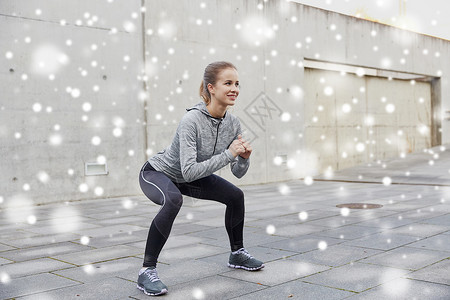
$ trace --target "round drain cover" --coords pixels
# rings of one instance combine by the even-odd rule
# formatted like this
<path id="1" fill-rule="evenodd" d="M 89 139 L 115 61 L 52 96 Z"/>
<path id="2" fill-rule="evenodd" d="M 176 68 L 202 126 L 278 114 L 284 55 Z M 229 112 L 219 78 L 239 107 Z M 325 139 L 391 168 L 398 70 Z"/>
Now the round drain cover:
<path id="1" fill-rule="evenodd" d="M 379 204 L 361 203 L 345 203 L 347 204 L 342 204 L 336 205 L 336 207 L 340 208 L 347 207 L 345 208 L 356 209 L 371 209 L 380 208 L 384 206 Z"/>

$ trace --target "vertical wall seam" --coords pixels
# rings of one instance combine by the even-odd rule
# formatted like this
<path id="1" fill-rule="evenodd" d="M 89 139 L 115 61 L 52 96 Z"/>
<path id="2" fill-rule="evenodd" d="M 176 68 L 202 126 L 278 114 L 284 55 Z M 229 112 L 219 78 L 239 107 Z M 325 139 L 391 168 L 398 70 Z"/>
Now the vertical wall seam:
<path id="1" fill-rule="evenodd" d="M 146 7 L 145 0 L 141 0 L 141 9 L 140 7 L 141 15 L 141 25 L 142 33 L 141 31 L 142 45 L 142 54 L 143 72 L 146 76 L 146 37 L 145 39 L 146 33 L 146 22 L 145 24 L 146 16 L 146 10 L 143 14 L 142 9 Z M 143 123 L 144 139 L 143 146 L 144 156 L 147 161 L 147 149 L 149 149 L 148 134 L 148 127 L 147 116 L 148 102 L 149 94 L 148 97 L 143 97 Z M 142 85 L 145 93 L 148 94 L 149 90 L 146 79 L 145 81 L 144 79 Z M 147 80 L 149 79 L 145 77 Z"/>
<path id="2" fill-rule="evenodd" d="M 442 132 L 438 129 L 442 129 L 442 121 L 440 120 L 445 120 L 445 117 L 442 112 L 441 86 L 441 82 L 439 76 L 431 79 L 430 83 L 431 89 L 431 110 L 431 122 L 430 126 L 431 132 L 430 131 L 431 139 L 431 147 L 437 146 L 442 144 Z"/>
<path id="3" fill-rule="evenodd" d="M 336 158 L 336 170 L 339 170 L 340 163 L 339 162 L 340 158 L 339 151 L 339 141 L 338 132 L 339 134 L 338 125 L 338 110 L 337 97 L 336 92 L 333 93 L 334 99 L 334 109 L 335 123 L 334 127 L 335 131 L 336 153 L 337 157 Z M 335 85 L 333 82 L 333 88 L 335 92 L 337 90 Z"/>

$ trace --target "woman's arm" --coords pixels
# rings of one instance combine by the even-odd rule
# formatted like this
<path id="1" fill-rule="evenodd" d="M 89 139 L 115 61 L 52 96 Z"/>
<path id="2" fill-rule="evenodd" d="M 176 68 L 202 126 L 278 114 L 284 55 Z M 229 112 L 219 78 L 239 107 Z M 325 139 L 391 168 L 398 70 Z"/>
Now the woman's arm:
<path id="1" fill-rule="evenodd" d="M 245 159 L 240 156 L 237 156 L 231 163 L 231 170 L 235 177 L 240 178 L 244 176 L 246 174 L 250 164 L 250 159 Z"/>
<path id="2" fill-rule="evenodd" d="M 250 164 L 250 160 L 249 158 L 252 151 L 252 150 L 248 142 L 246 142 L 245 141 L 245 145 L 249 145 L 246 147 L 249 147 L 249 151 L 245 151 L 247 152 L 240 155 L 239 155 L 232 161 L 230 166 L 231 168 L 232 173 L 238 178 L 239 178 L 243 177 L 246 173 L 248 169 Z M 239 141 L 244 142 L 242 139 L 241 134 L 241 127 L 239 122 L 237 119 L 237 129 L 238 135 L 237 133 L 236 139 L 241 140 Z"/>

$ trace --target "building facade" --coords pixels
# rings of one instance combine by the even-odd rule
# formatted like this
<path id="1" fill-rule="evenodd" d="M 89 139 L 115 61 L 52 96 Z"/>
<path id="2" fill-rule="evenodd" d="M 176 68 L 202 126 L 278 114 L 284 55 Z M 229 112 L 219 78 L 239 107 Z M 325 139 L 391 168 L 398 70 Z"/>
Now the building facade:
<path id="1" fill-rule="evenodd" d="M 291 180 L 324 174 L 330 177 L 337 170 L 360 164 L 400 156 L 450 142 L 450 125 L 447 119 L 450 109 L 449 62 L 450 45 L 448 41 L 287 1 L 218 1 L 176 0 L 34 1 L 17 0 L 0 2 L 0 28 L 2 96 L 0 100 L 1 182 L 0 205 L 59 202 L 140 194 L 137 178 L 141 166 L 148 157 L 163 149 L 171 142 L 178 123 L 187 108 L 199 102 L 198 90 L 204 69 L 209 62 L 226 59 L 237 66 L 242 88 L 236 104 L 230 111 L 240 118 L 245 138 L 251 141 L 254 149 L 248 174 L 240 180 L 233 178 L 227 167 L 217 173 L 237 184 L 253 184 Z"/>

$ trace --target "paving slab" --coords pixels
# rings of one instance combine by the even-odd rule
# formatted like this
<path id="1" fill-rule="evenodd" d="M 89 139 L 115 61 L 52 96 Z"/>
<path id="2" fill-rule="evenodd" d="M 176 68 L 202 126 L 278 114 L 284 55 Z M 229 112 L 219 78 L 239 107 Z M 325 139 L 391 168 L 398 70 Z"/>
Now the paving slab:
<path id="1" fill-rule="evenodd" d="M 65 216 L 66 213 L 71 211 L 62 210 L 64 211 L 54 210 L 48 208 L 48 213 L 43 219 L 39 219 L 37 215 L 35 224 L 29 224 L 24 222 L 21 227 L 23 229 L 31 232 L 38 227 L 46 228 L 46 229 L 50 226 L 54 226 L 54 229 L 59 229 L 63 230 L 64 225 L 71 227 L 77 223 L 85 223 L 87 224 L 94 219 L 92 219 L 86 216 L 79 211 L 76 211 L 76 213 Z M 65 208 L 69 210 L 69 207 Z"/>
<path id="2" fill-rule="evenodd" d="M 193 245 L 189 245 L 184 247 L 168 249 L 164 249 L 160 254 L 159 261 L 169 264 L 190 259 L 195 259 L 207 256 L 215 255 L 221 253 L 229 252 L 229 250 L 223 248 L 202 244 L 195 244 Z"/>
<path id="3" fill-rule="evenodd" d="M 253 246 L 255 247 L 250 247 L 246 248 L 252 256 L 256 257 L 265 263 L 272 261 L 284 259 L 288 258 L 293 257 L 299 253 L 294 252 L 263 247 L 257 246 Z M 230 253 L 227 250 L 227 252 L 219 254 L 198 259 L 198 260 L 216 264 L 217 263 L 226 266 L 229 258 Z"/>
<path id="4" fill-rule="evenodd" d="M 208 227 L 202 230 L 193 232 L 191 233 L 183 234 L 179 234 L 171 233 L 171 235 L 178 236 L 182 235 L 198 237 L 212 239 L 227 239 L 227 234 L 226 230 L 224 226 L 219 226 L 221 227 Z M 246 233 L 247 228 L 245 226 L 244 229 L 244 235 L 246 235 L 247 231 Z"/>
<path id="5" fill-rule="evenodd" d="M 63 223 L 55 225 L 54 224 L 42 227 L 40 226 L 31 227 L 26 229 L 28 232 L 36 234 L 40 234 L 44 233 L 49 234 L 70 233 L 74 233 L 80 231 L 78 230 L 87 229 L 91 229 L 96 228 L 101 229 L 101 226 L 92 224 L 85 222 L 73 222 L 69 223 Z"/>
<path id="6" fill-rule="evenodd" d="M 134 257 L 130 257 L 99 263 L 89 264 L 82 266 L 69 268 L 64 270 L 56 271 L 51 273 L 82 283 L 89 283 L 107 278 L 118 277 L 131 280 L 132 281 L 137 279 L 138 270 L 142 267 L 142 259 Z"/>
<path id="7" fill-rule="evenodd" d="M 228 239 L 222 239 L 218 240 L 207 238 L 199 237 L 191 235 L 178 235 L 174 236 L 170 235 L 169 238 L 164 246 L 163 251 L 165 252 L 166 250 L 185 247 L 194 246 L 194 247 L 198 244 L 210 246 L 220 247 L 224 249 L 228 249 L 230 248 Z M 134 247 L 141 250 L 145 249 L 146 245 L 146 239 L 141 241 L 127 244 L 129 246 Z"/>
<path id="8" fill-rule="evenodd" d="M 343 289 L 348 291 L 357 292 L 361 292 L 368 289 L 393 280 L 394 279 L 399 278 L 409 273 L 409 271 L 374 265 L 364 264 L 356 262 L 357 263 L 350 264 L 335 268 L 319 274 L 312 275 L 303 279 L 303 281 L 318 284 L 325 286 Z"/>
<path id="9" fill-rule="evenodd" d="M 62 261 L 73 264 L 78 266 L 90 264 L 105 261 L 127 257 L 137 255 L 144 252 L 144 250 L 139 250 L 133 247 L 125 245 L 120 245 L 97 249 L 94 249 L 73 253 L 62 255 L 58 255 L 52 258 Z"/>
<path id="10" fill-rule="evenodd" d="M 272 242 L 283 241 L 281 240 L 286 240 L 286 237 L 274 235 L 275 234 L 268 234 L 267 231 L 263 233 L 259 231 L 255 232 L 247 233 L 244 230 L 244 246 L 247 247 L 259 246 L 260 245 Z"/>
<path id="11" fill-rule="evenodd" d="M 450 224 L 450 213 L 447 213 L 447 214 L 440 216 L 428 219 L 423 221 L 425 223 L 429 224 L 442 225 L 446 226 L 446 225 Z"/>
<path id="12" fill-rule="evenodd" d="M 387 216 L 389 217 L 385 217 L 373 219 L 361 222 L 360 221 L 357 225 L 359 226 L 376 227 L 384 229 L 390 229 L 402 226 L 413 223 L 416 221 L 414 219 L 410 219 L 404 218 L 401 216 Z"/>
<path id="13" fill-rule="evenodd" d="M 299 237 L 284 240 L 265 244 L 260 245 L 264 247 L 300 253 L 307 252 L 313 250 L 318 250 L 320 242 L 325 242 L 328 246 L 336 244 L 343 243 L 343 240 L 326 237 L 311 235 L 307 235 Z"/>
<path id="14" fill-rule="evenodd" d="M 347 225 L 337 228 L 333 228 L 328 230 L 315 233 L 315 235 L 320 236 L 325 236 L 334 238 L 338 239 L 349 240 L 357 239 L 362 237 L 369 236 L 376 233 L 380 233 L 384 229 L 373 227 L 369 227 L 354 225 Z"/>
<path id="15" fill-rule="evenodd" d="M 122 216 L 120 217 L 89 221 L 91 223 L 98 225 L 108 225 L 123 224 L 139 226 L 149 226 L 151 221 L 151 218 L 147 217 L 141 217 L 134 215 L 130 215 L 128 216 Z"/>
<path id="16" fill-rule="evenodd" d="M 193 236 L 206 238 L 216 240 L 228 240 L 228 236 L 224 225 L 223 224 L 218 227 L 208 227 L 202 230 L 196 231 L 189 233 L 183 235 L 189 236 Z M 260 239 L 260 235 L 267 236 L 267 234 L 265 231 L 261 235 L 260 229 L 246 224 L 244 224 L 244 233 L 243 233 L 245 241 L 249 239 Z M 260 233 L 253 236 L 255 232 L 259 232 Z M 171 233 L 171 235 L 176 235 L 174 234 Z M 264 231 L 265 229 L 267 227 L 264 227 Z"/>
<path id="17" fill-rule="evenodd" d="M 97 228 L 87 229 L 84 228 L 77 231 L 77 232 L 83 236 L 93 237 L 106 236 L 137 231 L 145 230 L 146 228 L 144 227 L 125 224 L 121 224 L 119 225 L 104 226 Z"/>
<path id="18" fill-rule="evenodd" d="M 0 232 L 0 237 L 2 242 L 7 244 L 10 240 L 13 240 L 23 238 L 23 239 L 28 238 L 32 238 L 41 235 L 41 233 L 36 233 L 28 232 L 22 229 L 16 229 L 12 230 L 4 230 L 1 234 Z"/>
<path id="19" fill-rule="evenodd" d="M 428 249 L 441 251 L 445 251 L 450 252 L 450 235 L 439 234 L 437 235 L 423 239 L 414 243 L 412 243 L 408 246 L 413 247 L 415 247 L 424 249 Z"/>
<path id="20" fill-rule="evenodd" d="M 329 267 L 321 265 L 317 265 L 305 262 L 301 262 L 288 259 L 284 260 L 279 260 L 267 263 L 264 268 L 259 271 L 253 272 L 249 272 L 239 269 L 234 270 L 221 274 L 224 276 L 264 285 L 269 286 L 274 286 L 289 281 L 294 280 L 313 274 L 324 271 L 329 269 Z"/>
<path id="21" fill-rule="evenodd" d="M 402 278 L 398 278 L 359 294 L 346 299 L 355 300 L 368 300 L 391 299 L 419 300 L 423 299 L 444 300 L 448 300 L 450 297 L 450 286 L 408 279 Z"/>
<path id="22" fill-rule="evenodd" d="M 74 266 L 68 263 L 63 262 L 48 258 L 42 258 L 38 259 L 10 264 L 3 265 L 1 269 L 1 273 L 7 274 L 10 278 L 14 279 L 26 276 L 59 270 L 69 268 Z"/>
<path id="23" fill-rule="evenodd" d="M 424 238 L 427 237 L 442 233 L 450 232 L 450 224 L 446 226 L 422 223 L 413 223 L 390 230 L 390 232 L 396 234 L 407 235 Z"/>
<path id="24" fill-rule="evenodd" d="M 290 259 L 295 260 L 308 262 L 316 264 L 336 267 L 353 262 L 361 260 L 367 257 L 375 255 L 384 252 L 380 250 L 368 249 L 358 247 L 354 247 L 342 245 L 333 245 L 323 250 L 316 250 L 290 257 Z"/>
<path id="25" fill-rule="evenodd" d="M 340 216 L 336 216 L 323 219 L 320 219 L 308 222 L 309 225 L 315 225 L 327 227 L 336 228 L 362 222 L 361 217 L 356 216 L 346 217 L 339 215 Z"/>
<path id="26" fill-rule="evenodd" d="M 280 217 L 280 210 L 271 207 L 269 208 L 261 209 L 250 211 L 246 210 L 246 217 L 249 217 L 255 219 L 262 219 L 275 218 Z M 316 210 L 322 207 L 322 206 L 315 204 L 303 204 L 302 202 L 298 203 L 299 202 L 297 199 L 297 205 L 299 206 L 297 210 L 298 211 L 309 211 Z"/>
<path id="27" fill-rule="evenodd" d="M 103 248 L 111 246 L 120 245 L 125 245 L 134 246 L 134 243 L 142 242 L 144 245 L 148 235 L 148 228 L 143 230 L 129 232 L 125 232 L 116 234 L 110 234 L 106 236 L 89 237 L 88 245 L 95 248 Z M 81 243 L 80 237 L 78 240 L 72 242 Z"/>
<path id="28" fill-rule="evenodd" d="M 9 240 L 4 242 L 13 247 L 19 248 L 23 248 L 37 246 L 45 245 L 63 242 L 71 241 L 76 240 L 80 240 L 81 236 L 77 234 L 67 233 L 62 234 L 48 234 L 42 235 L 42 234 L 31 237 L 24 238 L 20 238 Z"/>
<path id="29" fill-rule="evenodd" d="M 245 225 L 251 227 L 261 228 L 265 230 L 265 229 L 268 225 L 272 225 L 276 227 L 280 227 L 295 224 L 300 224 L 300 221 L 298 217 L 298 213 L 296 214 L 291 214 L 285 215 L 281 217 L 270 218 L 260 219 L 252 221 L 251 220 L 247 221 L 246 219 Z"/>
<path id="30" fill-rule="evenodd" d="M 260 233 L 260 231 L 256 231 L 254 232 L 250 232 L 244 233 L 244 247 L 248 248 L 256 246 L 267 243 L 281 241 L 287 239 L 284 237 L 273 235 L 269 235 L 266 233 Z M 210 245 L 221 247 L 225 249 L 230 249 L 228 237 L 225 235 L 219 238 L 215 239 L 203 239 L 200 243 Z"/>
<path id="31" fill-rule="evenodd" d="M 439 283 L 444 284 L 450 286 L 450 259 L 448 258 L 438 262 L 432 265 L 426 267 L 420 270 L 408 274 L 407 277 L 408 278 L 431 282 Z"/>
<path id="32" fill-rule="evenodd" d="M 124 299 L 128 298 L 128 295 L 132 294 L 136 288 L 136 284 L 126 280 L 118 278 L 107 278 L 92 283 L 82 284 L 53 290 L 41 293 L 37 293 L 20 299 L 27 300 L 46 300 L 53 299 L 61 300 L 84 299 L 88 300 L 95 299 Z"/>
<path id="33" fill-rule="evenodd" d="M 312 300 L 323 299 L 332 300 L 345 299 L 355 294 L 354 293 L 337 289 L 322 286 L 304 282 L 300 280 L 295 280 L 272 287 L 265 288 L 259 291 L 248 294 L 234 299 L 238 300 L 254 300 L 265 299 L 269 300 L 276 299 L 293 299 Z"/>
<path id="34" fill-rule="evenodd" d="M 169 300 L 203 299 L 221 300 L 226 299 L 230 299 L 256 291 L 265 287 L 264 286 L 257 284 L 216 275 L 191 282 L 168 287 L 170 292 L 162 298 Z M 134 294 L 130 294 L 132 299 L 148 300 L 149 296 L 145 295 L 141 292 L 137 292 Z"/>
<path id="35" fill-rule="evenodd" d="M 412 243 L 416 241 L 421 238 L 410 236 L 404 235 L 389 233 L 391 232 L 384 232 L 375 234 L 363 237 L 355 240 L 347 241 L 342 244 L 352 246 L 357 246 L 365 248 L 369 248 L 383 250 L 388 250 L 392 249 Z"/>
<path id="36" fill-rule="evenodd" d="M 389 210 L 400 212 L 414 210 L 420 209 L 424 209 L 430 206 L 430 204 L 429 203 L 419 202 L 414 201 L 410 200 L 411 201 L 405 201 L 394 203 L 388 206 Z"/>
<path id="37" fill-rule="evenodd" d="M 221 261 L 211 261 L 211 262 L 203 260 L 189 260 L 187 261 L 168 265 L 166 264 L 159 264 L 157 268 L 159 276 L 170 289 L 176 285 L 186 283 L 195 283 L 199 280 L 214 276 L 231 270 L 226 265 L 227 260 L 221 262 L 221 266 L 216 265 Z M 121 274 L 120 277 L 133 281 L 137 281 L 138 272 L 143 262 L 139 262 L 141 263 L 130 273 Z"/>
<path id="38" fill-rule="evenodd" d="M 179 235 L 192 233 L 210 229 L 212 229 L 217 228 L 212 226 L 207 226 L 195 224 L 184 224 L 181 226 L 175 226 L 172 228 L 171 235 Z"/>
<path id="39" fill-rule="evenodd" d="M 184 247 L 189 245 L 193 245 L 197 244 L 202 243 L 206 240 L 210 239 L 202 238 L 190 235 L 170 235 L 164 247 L 164 250 L 177 248 Z"/>
<path id="40" fill-rule="evenodd" d="M 83 251 L 92 249 L 92 247 L 87 246 L 79 244 L 68 242 L 61 242 L 63 243 L 58 243 L 42 246 L 33 247 L 8 251 L 0 253 L 0 257 L 2 257 L 17 262 L 47 257 L 51 257 L 68 253 Z"/>
<path id="41" fill-rule="evenodd" d="M 338 216 L 340 214 L 338 210 L 333 206 L 331 211 L 325 210 L 323 206 L 319 209 L 307 209 L 307 207 L 300 206 L 298 210 L 294 213 L 285 214 L 281 213 L 284 209 L 282 208 L 277 209 L 279 213 L 278 217 L 274 218 L 270 218 L 272 224 L 278 226 L 276 225 L 297 224 L 303 224 L 315 220 L 320 219 L 324 219 L 328 217 Z M 303 220 L 299 218 L 299 212 L 307 212 L 307 218 Z M 267 223 L 268 219 L 266 218 L 260 220 L 263 226 Z M 259 222 L 256 221 L 251 224 L 246 224 L 249 225 L 256 224 Z"/>
<path id="42" fill-rule="evenodd" d="M 433 206 L 422 208 L 424 209 L 418 209 L 410 211 L 398 213 L 396 216 L 400 216 L 407 219 L 412 219 L 420 222 L 433 224 L 432 223 L 427 221 L 440 220 L 439 218 L 444 218 L 447 213 L 448 212 L 441 211 L 436 209 L 434 205 Z M 436 206 L 440 208 L 441 205 Z"/>
<path id="43" fill-rule="evenodd" d="M 0 243 L 0 253 L 6 251 L 17 249 L 18 248 L 13 247 L 9 245 L 6 245 L 2 243 Z"/>
<path id="44" fill-rule="evenodd" d="M 447 258 L 450 256 L 449 252 L 431 250 L 407 247 L 403 247 L 395 249 L 389 251 L 374 255 L 368 258 L 358 261 L 361 263 L 367 263 L 380 265 L 387 266 L 404 269 L 413 270 L 417 270 L 430 265 Z"/>
<path id="45" fill-rule="evenodd" d="M 259 232 L 266 232 L 267 228 L 267 226 L 274 226 L 275 232 L 274 234 L 278 236 L 287 237 L 296 237 L 302 235 L 307 235 L 313 233 L 317 233 L 323 231 L 327 229 L 326 227 L 314 225 L 306 224 L 295 224 L 284 226 L 277 227 L 277 226 L 271 224 L 270 220 L 264 229 Z"/>
<path id="46" fill-rule="evenodd" d="M 5 224 L 1 224 L 0 231 L 0 236 L 2 236 L 2 237 L 7 234 L 13 232 L 19 232 L 25 228 L 30 226 L 28 224 L 28 226 L 24 223 L 20 222 L 14 223 L 7 223 L 10 222 L 7 218 L 5 221 L 4 219 Z"/>
<path id="47" fill-rule="evenodd" d="M 102 220 L 109 220 L 117 218 L 121 218 L 125 217 L 138 215 L 138 219 L 138 220 L 142 220 L 142 215 L 139 215 L 134 210 L 124 210 L 120 211 L 116 209 L 111 210 L 113 211 L 106 211 L 98 213 L 98 212 L 90 215 L 91 220 L 92 219 L 101 221 Z M 151 206 L 149 205 L 145 205 L 147 206 L 142 206 L 145 211 L 145 215 L 147 215 L 148 219 L 153 219 L 153 218 L 158 210 L 153 211 Z M 143 224 L 145 224 L 145 221 L 143 220 Z"/>
<path id="48" fill-rule="evenodd" d="M 0 299 L 14 298 L 22 296 L 30 295 L 30 299 L 39 299 L 36 295 L 38 293 L 65 287 L 69 287 L 75 285 L 79 285 L 80 283 L 55 275 L 47 273 L 40 274 L 27 276 L 16 279 L 12 279 L 6 283 L 4 281 L 0 282 Z M 62 299 L 60 298 L 40 298 L 45 300 L 54 299 Z"/>
<path id="49" fill-rule="evenodd" d="M 0 258 L 0 266 L 3 265 L 11 263 L 15 262 L 14 261 L 2 258 Z"/>
<path id="50" fill-rule="evenodd" d="M 383 201 L 378 200 L 376 204 L 380 204 L 384 205 L 383 207 L 375 209 L 349 209 L 349 216 L 353 216 L 360 217 L 361 221 L 370 220 L 376 218 L 391 216 L 396 215 L 400 212 L 397 211 L 389 210 L 389 202 L 393 200 L 391 199 Z M 379 202 L 383 202 L 385 204 L 383 204 Z M 362 202 L 362 203 L 366 203 L 367 202 Z"/>

